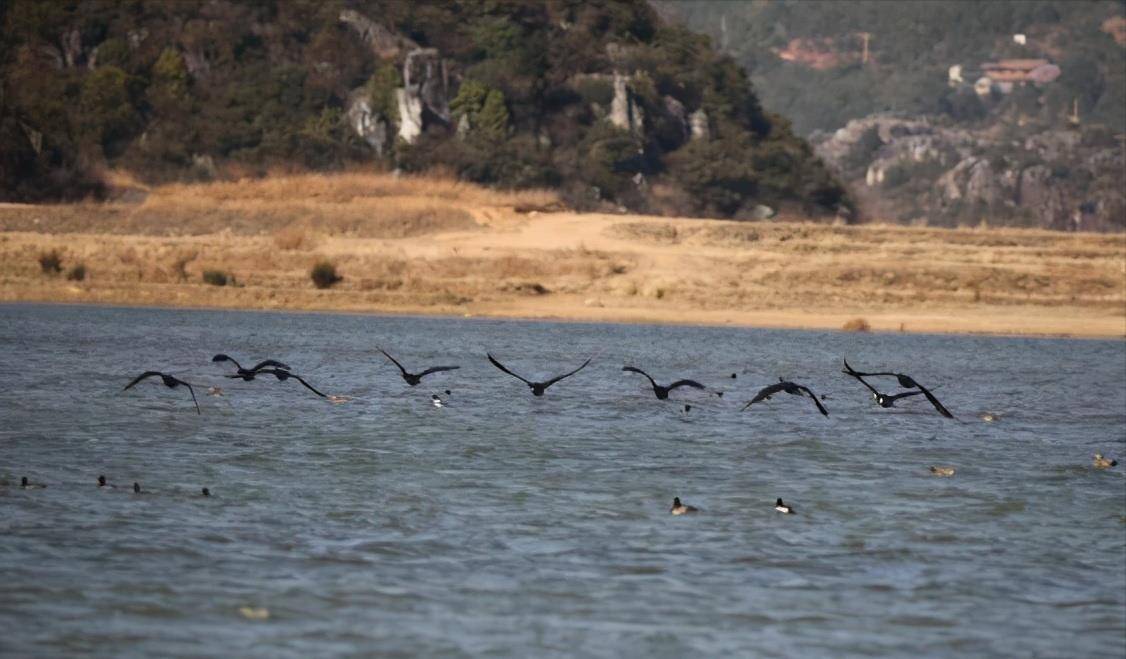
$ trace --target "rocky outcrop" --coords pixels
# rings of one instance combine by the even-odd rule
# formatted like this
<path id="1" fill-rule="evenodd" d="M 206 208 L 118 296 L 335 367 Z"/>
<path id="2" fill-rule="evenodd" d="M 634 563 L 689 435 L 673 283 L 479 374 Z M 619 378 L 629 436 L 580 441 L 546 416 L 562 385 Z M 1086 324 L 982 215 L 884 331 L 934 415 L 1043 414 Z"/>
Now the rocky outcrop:
<path id="1" fill-rule="evenodd" d="M 424 109 L 433 117 L 446 124 L 450 122 L 449 74 L 447 64 L 435 48 L 418 48 L 408 53 L 404 61 L 403 70 L 404 88 L 410 96 L 418 99 Z"/>
<path id="2" fill-rule="evenodd" d="M 360 88 L 350 93 L 345 119 L 355 134 L 371 147 L 380 156 L 384 155 L 388 145 L 388 121 L 373 110 L 367 88 Z"/>
<path id="3" fill-rule="evenodd" d="M 417 94 L 411 94 L 407 88 L 399 88 L 395 93 L 399 123 L 398 132 L 398 137 L 408 144 L 413 144 L 422 133 L 423 123 L 422 111 L 423 107 L 421 100 Z"/>
<path id="4" fill-rule="evenodd" d="M 692 113 L 689 118 L 690 136 L 692 140 L 700 140 L 705 141 L 709 140 L 711 135 L 709 117 L 704 109 L 700 108 Z"/>
<path id="5" fill-rule="evenodd" d="M 410 51 L 418 48 L 418 44 L 407 38 L 392 32 L 380 24 L 351 9 L 345 9 L 340 12 L 339 21 L 347 25 L 355 31 L 362 41 L 370 47 L 373 54 L 379 59 L 389 59 L 397 57 L 402 51 Z"/>
<path id="6" fill-rule="evenodd" d="M 613 79 L 613 87 L 614 93 L 610 108 L 609 121 L 616 127 L 639 135 L 644 132 L 644 114 L 628 85 L 628 77 L 615 72 Z"/>
<path id="7" fill-rule="evenodd" d="M 1068 130 L 1030 130 L 1018 137 L 993 128 L 970 129 L 926 117 L 881 114 L 854 120 L 832 134 L 815 133 L 811 140 L 818 155 L 840 176 L 848 181 L 861 202 L 861 211 L 871 217 L 946 226 L 986 222 L 1069 230 L 1126 230 L 1126 193 L 1119 184 L 1126 160 L 1109 135 Z"/>

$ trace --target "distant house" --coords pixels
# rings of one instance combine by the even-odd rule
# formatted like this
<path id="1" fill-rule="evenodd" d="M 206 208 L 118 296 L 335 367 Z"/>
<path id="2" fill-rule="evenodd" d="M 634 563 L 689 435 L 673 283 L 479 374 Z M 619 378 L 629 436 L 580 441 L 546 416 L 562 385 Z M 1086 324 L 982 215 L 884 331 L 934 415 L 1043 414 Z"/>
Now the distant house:
<path id="1" fill-rule="evenodd" d="M 979 94 L 986 93 L 983 89 L 985 80 L 989 80 L 989 89 L 995 89 L 1002 93 L 1008 93 L 1012 91 L 1013 87 L 1018 85 L 1022 86 L 1030 83 L 1041 85 L 1053 82 L 1060 76 L 1061 72 L 1060 68 L 1045 59 L 1006 59 L 995 62 L 986 62 L 980 65 L 982 77 L 975 86 Z"/>

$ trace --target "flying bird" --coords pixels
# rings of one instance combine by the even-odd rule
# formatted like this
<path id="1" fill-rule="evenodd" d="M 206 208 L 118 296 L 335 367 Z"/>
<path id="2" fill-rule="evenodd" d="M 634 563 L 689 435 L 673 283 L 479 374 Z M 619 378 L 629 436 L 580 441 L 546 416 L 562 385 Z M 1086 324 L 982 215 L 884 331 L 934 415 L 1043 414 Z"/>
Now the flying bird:
<path id="1" fill-rule="evenodd" d="M 313 393 L 323 398 L 330 398 L 316 389 L 301 377 L 286 370 L 264 368 L 254 373 L 254 375 L 267 374 L 272 374 L 279 380 L 283 382 L 291 378 L 296 380 Z M 226 376 L 229 377 L 239 377 L 237 376 Z M 250 379 L 254 379 L 252 374 Z"/>
<path id="2" fill-rule="evenodd" d="M 124 387 L 123 391 L 131 388 L 138 383 L 143 380 L 150 377 L 159 376 L 162 380 L 164 385 L 170 388 L 175 388 L 181 385 L 185 386 L 190 392 L 198 414 L 201 414 L 195 394 L 192 385 L 173 376 L 156 371 L 146 371 L 137 377 Z"/>
<path id="3" fill-rule="evenodd" d="M 855 371 L 844 359 L 845 370 L 841 372 L 857 378 L 882 376 L 895 377 L 901 386 L 908 389 L 918 389 L 936 409 L 939 413 L 948 418 L 954 418 L 954 415 L 948 411 L 928 389 L 920 384 L 910 376 L 904 374 L 891 372 L 883 372 L 863 373 Z"/>
<path id="4" fill-rule="evenodd" d="M 411 387 L 418 385 L 423 377 L 434 373 L 459 369 L 461 366 L 437 366 L 429 368 L 417 374 L 410 373 L 393 357 L 381 348 L 376 348 L 386 357 L 399 368 L 403 380 Z"/>
<path id="5" fill-rule="evenodd" d="M 652 377 L 642 370 L 632 366 L 624 366 L 621 371 L 628 372 L 632 372 L 640 374 L 647 378 L 651 384 L 654 393 L 657 399 L 662 400 L 668 399 L 670 391 L 683 386 L 687 386 L 703 390 L 705 386 L 693 380 L 685 379 L 674 382 L 666 387 L 657 384 Z"/>
<path id="6" fill-rule="evenodd" d="M 560 381 L 575 374 L 583 369 L 591 362 L 592 358 L 588 358 L 581 366 L 570 372 L 555 377 L 545 382 L 533 382 L 511 371 L 494 358 L 491 354 L 487 353 L 487 357 L 492 364 L 500 370 L 526 383 L 531 389 L 534 396 L 543 396 L 547 388 Z"/>
<path id="7" fill-rule="evenodd" d="M 242 376 L 251 375 L 247 380 L 252 379 L 253 374 L 267 367 L 273 367 L 286 370 L 290 370 L 289 366 L 279 361 L 268 359 L 260 362 L 250 369 L 245 369 L 233 358 L 225 354 L 216 354 L 212 359 L 213 362 L 223 362 L 227 361 L 231 362 L 236 366 L 238 376 Z"/>
<path id="8" fill-rule="evenodd" d="M 884 394 L 880 392 L 867 382 L 859 375 L 847 370 L 843 372 L 853 377 L 869 389 L 872 393 L 873 398 L 882 408 L 889 408 L 893 407 L 896 401 L 907 397 L 924 394 L 921 390 L 908 391 L 892 395 Z"/>
<path id="9" fill-rule="evenodd" d="M 793 395 L 801 396 L 806 395 L 812 400 L 821 414 L 828 416 L 829 413 L 819 400 L 815 394 L 807 387 L 780 379 L 778 383 L 765 387 L 756 394 L 756 396 L 743 407 L 744 411 L 754 404 L 764 400 L 768 400 L 775 394 L 779 392 L 784 392 Z"/>

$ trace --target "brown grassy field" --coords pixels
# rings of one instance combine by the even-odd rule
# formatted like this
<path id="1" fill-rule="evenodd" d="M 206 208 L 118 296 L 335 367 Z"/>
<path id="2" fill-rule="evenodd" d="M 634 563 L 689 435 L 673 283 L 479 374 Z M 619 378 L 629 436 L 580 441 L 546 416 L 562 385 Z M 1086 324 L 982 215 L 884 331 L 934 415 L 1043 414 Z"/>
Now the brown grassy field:
<path id="1" fill-rule="evenodd" d="M 453 314 L 586 320 L 830 328 L 1121 337 L 1126 335 L 1126 236 L 987 229 L 947 230 L 882 225 L 836 226 L 803 223 L 791 217 L 766 224 L 567 212 L 550 191 L 497 192 L 438 177 L 397 177 L 386 174 L 350 174 L 277 176 L 260 180 L 145 188 L 119 176 L 120 202 L 61 205 L 0 205 L 0 301 L 44 301 L 178 306 Z M 330 289 L 317 290 L 308 278 L 311 266 L 322 259 L 332 262 L 344 279 Z M 207 270 L 229 274 L 225 287 L 203 283 Z M 40 257 L 55 251 L 61 259 L 59 272 L 41 266 Z M 84 280 L 68 274 L 78 263 L 85 266 Z"/>

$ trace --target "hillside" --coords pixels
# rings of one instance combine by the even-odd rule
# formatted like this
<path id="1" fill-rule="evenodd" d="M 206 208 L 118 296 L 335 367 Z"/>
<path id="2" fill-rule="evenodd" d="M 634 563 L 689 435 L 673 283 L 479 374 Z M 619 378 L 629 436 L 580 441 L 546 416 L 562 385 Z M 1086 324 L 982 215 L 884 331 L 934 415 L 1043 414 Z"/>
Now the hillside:
<path id="1" fill-rule="evenodd" d="M 0 5 L 0 200 L 82 199 L 107 194 L 100 171 L 126 169 L 147 182 L 227 179 L 298 170 L 330 171 L 363 165 L 410 172 L 439 169 L 494 187 L 554 187 L 571 207 L 746 218 L 789 206 L 810 214 L 845 213 L 850 202 L 805 141 L 794 136 L 786 119 L 764 111 L 744 72 L 731 59 L 715 54 L 706 38 L 665 22 L 644 1 L 603 2 L 471 0 L 433 4 L 378 0 L 270 0 L 252 3 L 229 0 L 49 2 L 10 0 Z"/>
<path id="2" fill-rule="evenodd" d="M 790 118 L 798 134 L 837 130 L 851 120 L 877 113 L 892 112 L 949 116 L 958 121 L 980 118 L 983 112 L 1023 112 L 1042 122 L 1063 127 L 1075 101 L 1084 122 L 1102 124 L 1117 132 L 1126 131 L 1126 1 L 1014 0 L 979 2 L 956 0 L 919 0 L 894 4 L 881 0 L 783 0 L 733 3 L 720 0 L 655 0 L 665 16 L 711 36 L 721 51 L 731 55 L 748 70 L 766 108 Z M 964 87 L 948 85 L 951 66 L 960 66 L 960 77 L 971 86 L 982 74 L 985 62 L 1043 57 L 1061 68 L 1059 79 L 1043 87 L 1043 103 L 1029 104 L 1027 98 L 1002 94 L 978 101 Z M 1018 44 L 1013 35 L 1024 36 Z"/>
<path id="3" fill-rule="evenodd" d="M 0 300 L 419 313 L 605 321 L 718 324 L 839 329 L 861 317 L 873 330 L 1057 334 L 1122 337 L 1126 332 L 1126 245 L 1119 236 L 1002 229 L 943 230 L 882 225 L 834 226 L 796 222 L 802 218 L 783 215 L 778 222 L 754 223 L 598 213 L 543 212 L 555 205 L 555 193 L 544 191 L 499 192 L 441 178 L 349 173 L 289 176 L 231 182 L 132 188 L 135 201 L 49 205 L 0 205 Z M 327 289 L 316 289 L 309 277 L 313 264 L 328 259 L 343 279 Z"/>
<path id="4" fill-rule="evenodd" d="M 1126 196 L 1121 177 L 1126 165 L 1126 3 L 1115 1 L 1069 2 L 1057 0 L 974 2 L 931 0 L 894 4 L 877 0 L 780 2 L 656 2 L 667 17 L 712 34 L 719 46 L 746 67 L 767 108 L 790 117 L 799 133 L 809 135 L 817 153 L 847 186 L 862 217 L 936 226 L 995 225 L 1093 231 L 1126 231 Z"/>

